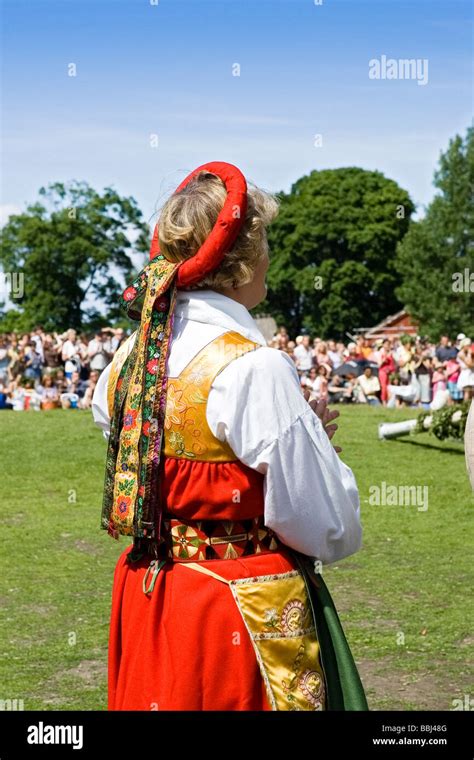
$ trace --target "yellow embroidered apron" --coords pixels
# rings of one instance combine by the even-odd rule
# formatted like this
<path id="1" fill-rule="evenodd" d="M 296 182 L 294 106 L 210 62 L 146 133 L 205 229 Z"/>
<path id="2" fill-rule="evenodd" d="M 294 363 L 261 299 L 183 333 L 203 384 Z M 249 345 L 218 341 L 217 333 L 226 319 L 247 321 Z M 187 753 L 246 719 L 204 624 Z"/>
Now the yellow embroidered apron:
<path id="1" fill-rule="evenodd" d="M 296 710 L 300 711 L 325 710 L 326 687 L 320 660 L 319 646 L 304 577 L 298 569 L 282 573 L 230 580 L 197 563 L 188 563 L 179 566 L 203 573 L 229 585 L 252 642 L 272 710 L 279 711 Z"/>

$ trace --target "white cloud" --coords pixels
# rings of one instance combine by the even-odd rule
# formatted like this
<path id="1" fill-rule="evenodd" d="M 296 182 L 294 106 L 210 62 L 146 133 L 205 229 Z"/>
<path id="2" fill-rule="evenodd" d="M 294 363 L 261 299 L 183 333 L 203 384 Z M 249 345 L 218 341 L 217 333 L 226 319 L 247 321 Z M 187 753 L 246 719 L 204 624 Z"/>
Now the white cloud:
<path id="1" fill-rule="evenodd" d="M 19 213 L 23 210 L 17 205 L 13 204 L 4 204 L 0 206 L 0 227 L 3 227 L 7 222 L 10 215 Z"/>

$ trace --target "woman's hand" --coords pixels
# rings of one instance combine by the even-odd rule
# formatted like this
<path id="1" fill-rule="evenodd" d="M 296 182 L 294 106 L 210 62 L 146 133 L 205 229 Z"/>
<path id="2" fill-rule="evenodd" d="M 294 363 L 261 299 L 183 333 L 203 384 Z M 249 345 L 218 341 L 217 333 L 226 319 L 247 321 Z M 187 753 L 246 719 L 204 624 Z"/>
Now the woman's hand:
<path id="1" fill-rule="evenodd" d="M 323 399 L 319 401 L 313 400 L 308 402 L 311 407 L 322 423 L 324 429 L 330 440 L 332 439 L 338 428 L 338 424 L 331 424 L 340 414 L 340 412 L 336 410 L 330 411 L 327 406 L 327 400 Z M 341 447 L 334 446 L 335 451 L 339 454 L 342 450 Z"/>

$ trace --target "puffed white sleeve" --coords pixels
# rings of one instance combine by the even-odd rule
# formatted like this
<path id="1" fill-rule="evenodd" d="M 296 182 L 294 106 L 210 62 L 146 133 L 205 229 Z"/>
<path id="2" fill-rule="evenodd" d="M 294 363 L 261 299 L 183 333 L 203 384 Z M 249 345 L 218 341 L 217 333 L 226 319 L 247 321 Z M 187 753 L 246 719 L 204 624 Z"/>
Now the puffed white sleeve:
<path id="1" fill-rule="evenodd" d="M 326 564 L 334 562 L 354 553 L 361 547 L 360 501 L 356 481 L 351 469 L 336 454 L 319 419 L 303 397 L 297 372 L 290 357 L 276 349 L 261 347 L 234 360 L 214 379 L 208 399 L 207 420 L 213 433 L 221 440 L 226 440 L 240 461 L 264 475 L 264 522 L 288 546 Z"/>
<path id="2" fill-rule="evenodd" d="M 110 432 L 110 418 L 108 409 L 107 392 L 107 388 L 111 367 L 111 362 L 102 372 L 100 375 L 93 393 L 91 408 L 94 421 L 103 431 L 105 437 L 108 437 Z"/>
<path id="3" fill-rule="evenodd" d="M 93 394 L 91 407 L 94 421 L 103 431 L 106 438 L 110 435 L 110 418 L 108 406 L 108 384 L 112 366 L 115 359 L 119 359 L 119 365 L 123 364 L 133 347 L 136 336 L 136 332 L 134 332 L 117 351 L 113 361 L 107 365 L 100 375 Z"/>

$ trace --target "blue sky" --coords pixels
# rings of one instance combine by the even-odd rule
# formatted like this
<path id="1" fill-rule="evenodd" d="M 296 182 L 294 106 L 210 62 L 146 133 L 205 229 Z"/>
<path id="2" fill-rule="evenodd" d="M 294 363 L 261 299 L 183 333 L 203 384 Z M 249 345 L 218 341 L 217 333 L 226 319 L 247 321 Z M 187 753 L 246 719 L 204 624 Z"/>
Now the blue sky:
<path id="1" fill-rule="evenodd" d="M 455 133 L 464 133 L 472 117 L 472 15 L 470 3 L 463 0 L 417 0 L 323 1 L 322 6 L 308 0 L 164 0 L 32 0 L 3 0 L 3 114 L 2 131 L 3 167 L 0 204 L 4 215 L 36 200 L 39 187 L 53 181 L 86 180 L 98 191 L 111 184 L 122 194 L 135 196 L 147 221 L 190 170 L 207 161 L 220 160 L 236 163 L 250 180 L 271 191 L 288 190 L 293 182 L 311 170 L 353 165 L 380 170 L 407 189 L 417 204 L 427 204 L 433 195 L 432 176 L 439 154 Z M 369 59 L 382 57 L 428 59 L 429 82 L 423 87 L 413 80 L 370 80 L 368 75 Z M 314 134 L 322 134 L 322 147 L 314 147 Z M 68 76 L 68 64 L 76 65 L 76 77 Z M 151 147 L 150 135 L 158 135 L 158 147 Z M 240 65 L 240 76 L 233 76 L 233 64 Z"/>

